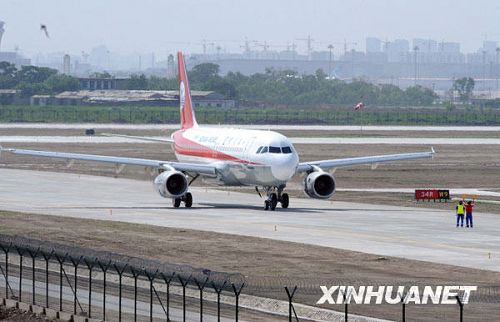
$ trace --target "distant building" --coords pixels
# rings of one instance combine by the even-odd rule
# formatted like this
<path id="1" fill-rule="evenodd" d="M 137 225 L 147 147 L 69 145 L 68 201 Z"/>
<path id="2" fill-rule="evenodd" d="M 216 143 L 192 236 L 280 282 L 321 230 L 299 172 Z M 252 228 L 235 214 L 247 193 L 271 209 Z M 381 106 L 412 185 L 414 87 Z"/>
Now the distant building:
<path id="1" fill-rule="evenodd" d="M 329 51 L 313 51 L 311 54 L 311 60 L 322 61 L 328 61 L 330 56 L 330 55 Z"/>
<path id="2" fill-rule="evenodd" d="M 124 89 L 128 86 L 129 78 L 104 78 L 86 77 L 78 78 L 80 86 L 78 87 L 82 90 L 117 90 Z"/>
<path id="3" fill-rule="evenodd" d="M 63 73 L 67 75 L 71 74 L 70 73 L 70 56 L 67 54 L 66 53 L 63 57 Z"/>
<path id="4" fill-rule="evenodd" d="M 487 51 L 485 52 L 489 55 L 494 55 L 496 51 L 497 46 L 497 42 L 493 41 L 483 41 L 483 46 L 482 50 Z"/>
<path id="5" fill-rule="evenodd" d="M 179 95 L 178 91 L 160 91 L 138 90 L 83 90 L 81 91 L 67 91 L 53 96 L 49 95 L 35 95 L 31 97 L 30 105 L 91 105 L 114 106 L 179 106 Z M 212 91 L 192 91 L 191 96 L 195 107 L 214 107 L 229 108 L 235 106 L 235 101 L 225 99 L 223 95 Z"/>
<path id="6" fill-rule="evenodd" d="M 437 41 L 430 39 L 425 39 L 415 38 L 417 39 L 413 39 L 413 47 L 417 46 L 419 48 L 419 52 L 422 53 L 428 53 L 437 52 Z"/>
<path id="7" fill-rule="evenodd" d="M 439 44 L 439 52 L 450 53 L 460 53 L 460 43 L 454 42 L 442 42 L 440 43 Z"/>
<path id="8" fill-rule="evenodd" d="M 397 39 L 393 41 L 386 43 L 385 50 L 387 57 L 388 62 L 409 62 L 409 41 L 405 39 Z"/>
<path id="9" fill-rule="evenodd" d="M 17 95 L 17 90 L 13 89 L 0 89 L 0 105 L 9 105 L 14 103 L 16 99 Z"/>
<path id="10" fill-rule="evenodd" d="M 31 65 L 31 60 L 23 57 L 16 52 L 0 52 L 0 61 L 5 61 L 15 65 L 18 67 Z"/>
<path id="11" fill-rule="evenodd" d="M 379 38 L 371 37 L 367 37 L 366 40 L 366 53 L 380 53 L 382 48 L 381 45 L 382 43 L 380 39 Z"/>
<path id="12" fill-rule="evenodd" d="M 174 60 L 174 56 L 171 54 L 169 54 L 167 62 L 167 78 L 175 78 L 177 74 L 177 70 L 176 65 Z"/>

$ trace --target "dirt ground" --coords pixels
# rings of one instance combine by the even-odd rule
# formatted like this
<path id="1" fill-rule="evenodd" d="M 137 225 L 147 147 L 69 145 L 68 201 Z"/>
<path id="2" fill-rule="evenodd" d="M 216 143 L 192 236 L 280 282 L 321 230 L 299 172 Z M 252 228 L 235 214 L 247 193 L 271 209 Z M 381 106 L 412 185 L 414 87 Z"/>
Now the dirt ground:
<path id="1" fill-rule="evenodd" d="M 478 285 L 484 295 L 495 287 L 500 287 L 500 273 L 470 269 L 398 258 L 380 256 L 325 247 L 226 234 L 114 222 L 4 212 L 0 212 L 0 233 L 27 236 L 32 238 L 103 250 L 205 268 L 215 271 L 238 272 L 246 276 L 248 287 L 245 292 L 253 294 L 286 299 L 285 294 L 280 286 L 294 284 L 300 285 L 295 301 L 313 306 L 321 295 L 318 285 L 405 285 L 409 284 L 424 285 Z M 456 310 L 455 306 L 439 306 L 425 305 L 408 307 L 408 320 L 415 321 L 452 320 Z M 500 316 L 500 306 L 481 300 L 467 305 L 467 316 L 473 320 L 494 321 L 496 316 Z M 349 310 L 353 313 L 363 314 L 391 319 L 398 319 L 400 312 L 399 306 L 382 305 L 378 306 L 351 305 Z M 343 306 L 329 305 L 330 309 L 342 310 Z"/>
<path id="2" fill-rule="evenodd" d="M 25 321 L 34 322 L 55 322 L 60 320 L 47 319 L 48 318 L 34 314 L 35 313 L 25 312 L 15 308 L 7 308 L 0 305 L 0 321 L 13 322 L 27 322 Z"/>

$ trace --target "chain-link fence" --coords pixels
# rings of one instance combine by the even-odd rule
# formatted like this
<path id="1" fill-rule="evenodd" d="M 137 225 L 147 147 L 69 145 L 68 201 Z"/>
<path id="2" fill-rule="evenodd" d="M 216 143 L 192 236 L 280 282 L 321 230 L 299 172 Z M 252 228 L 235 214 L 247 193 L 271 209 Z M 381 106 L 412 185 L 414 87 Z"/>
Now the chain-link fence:
<path id="1" fill-rule="evenodd" d="M 269 276 L 250 277 L 235 273 L 218 272 L 186 265 L 180 265 L 85 248 L 64 245 L 50 242 L 0 234 L 0 249 L 5 256 L 0 266 L 0 287 L 4 288 L 5 299 L 11 299 L 61 311 L 71 312 L 75 315 L 106 320 L 123 321 L 134 320 L 151 321 L 155 320 L 198 321 L 207 320 L 228 321 L 240 319 L 266 321 L 285 319 L 297 321 L 302 320 L 339 320 L 365 321 L 370 320 L 359 316 L 349 315 L 349 304 L 341 300 L 335 308 L 341 312 L 314 305 L 321 295 L 320 285 L 348 285 L 354 287 L 368 284 L 375 288 L 389 284 L 382 281 L 378 283 L 356 280 L 317 280 L 313 277 L 296 278 Z M 500 307 L 500 285 L 491 285 L 487 287 L 479 287 L 469 301 L 483 307 Z M 406 293 L 411 285 L 424 290 L 424 282 L 411 280 L 404 283 Z M 455 309 L 462 317 L 464 308 L 462 302 L 464 294 L 460 292 Z M 407 304 L 402 300 L 406 294 L 398 294 L 401 299 L 401 319 L 405 321 Z"/>

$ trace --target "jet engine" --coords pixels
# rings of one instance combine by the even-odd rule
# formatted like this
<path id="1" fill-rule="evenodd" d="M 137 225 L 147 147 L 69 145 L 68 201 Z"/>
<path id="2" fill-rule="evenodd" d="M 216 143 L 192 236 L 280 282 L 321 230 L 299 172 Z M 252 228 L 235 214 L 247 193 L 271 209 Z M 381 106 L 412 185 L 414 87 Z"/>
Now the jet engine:
<path id="1" fill-rule="evenodd" d="M 186 176 L 182 172 L 176 171 L 164 171 L 156 177 L 154 181 L 154 185 L 157 190 L 162 197 L 167 198 L 178 198 L 183 196 L 187 192 L 188 186 L 188 182 Z"/>
<path id="2" fill-rule="evenodd" d="M 314 171 L 307 176 L 304 181 L 304 190 L 307 195 L 312 198 L 319 199 L 328 199 L 334 194 L 336 186 L 336 182 L 334 176 L 326 172 L 322 171 Z"/>

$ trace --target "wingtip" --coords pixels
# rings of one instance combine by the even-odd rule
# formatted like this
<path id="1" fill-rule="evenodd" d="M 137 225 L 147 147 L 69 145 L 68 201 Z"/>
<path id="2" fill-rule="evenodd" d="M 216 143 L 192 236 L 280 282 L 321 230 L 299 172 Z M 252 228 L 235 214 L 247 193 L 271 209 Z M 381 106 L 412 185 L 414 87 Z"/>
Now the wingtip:
<path id="1" fill-rule="evenodd" d="M 431 153 L 434 154 L 436 153 L 433 147 L 431 147 Z"/>

